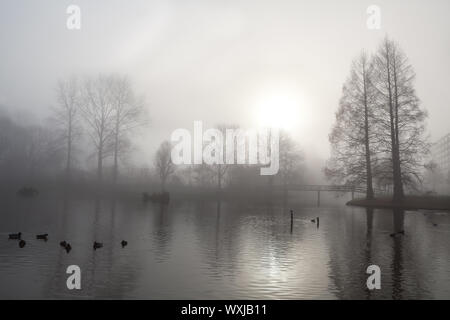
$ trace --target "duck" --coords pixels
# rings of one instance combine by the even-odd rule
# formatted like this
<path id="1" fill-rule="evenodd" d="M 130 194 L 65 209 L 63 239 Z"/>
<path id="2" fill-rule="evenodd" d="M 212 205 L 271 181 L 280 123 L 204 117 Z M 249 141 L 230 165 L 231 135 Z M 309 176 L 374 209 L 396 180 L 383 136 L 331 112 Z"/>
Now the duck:
<path id="1" fill-rule="evenodd" d="M 26 244 L 27 243 L 23 240 L 20 240 L 19 245 L 20 248 L 23 248 Z"/>
<path id="2" fill-rule="evenodd" d="M 405 233 L 405 231 L 403 230 L 396 232 L 390 234 L 390 237 L 395 237 L 397 235 L 404 235 Z"/>
<path id="3" fill-rule="evenodd" d="M 68 242 L 65 247 L 66 252 L 69 253 L 70 252 L 72 248 L 70 244 Z"/>
<path id="4" fill-rule="evenodd" d="M 433 226 L 436 227 L 439 225 L 437 223 L 433 223 Z"/>
<path id="5" fill-rule="evenodd" d="M 103 246 L 103 244 L 95 241 L 94 242 L 93 246 L 94 250 L 104 247 Z"/>
<path id="6" fill-rule="evenodd" d="M 48 234 L 38 234 L 37 236 L 36 234 L 36 239 L 41 240 L 47 241 L 48 239 Z"/>
<path id="7" fill-rule="evenodd" d="M 21 238 L 21 232 L 20 232 L 13 234 L 9 234 L 9 239 L 20 240 Z"/>
<path id="8" fill-rule="evenodd" d="M 122 248 L 125 248 L 123 247 L 127 246 L 128 242 L 124 240 L 122 240 L 121 243 Z"/>

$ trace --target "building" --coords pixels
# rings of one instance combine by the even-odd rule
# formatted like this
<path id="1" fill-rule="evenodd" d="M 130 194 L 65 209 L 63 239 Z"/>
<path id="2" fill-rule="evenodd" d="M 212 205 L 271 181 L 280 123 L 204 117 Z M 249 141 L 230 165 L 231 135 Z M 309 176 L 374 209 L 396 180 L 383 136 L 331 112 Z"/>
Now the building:
<path id="1" fill-rule="evenodd" d="M 436 142 L 432 146 L 432 157 L 433 161 L 437 166 L 438 169 L 442 174 L 447 175 L 450 173 L 450 133 L 445 136 L 441 138 Z"/>
<path id="2" fill-rule="evenodd" d="M 434 143 L 431 148 L 431 154 L 432 162 L 436 165 L 434 169 L 428 172 L 428 176 L 426 179 L 428 183 L 426 183 L 429 188 L 435 192 L 448 195 L 450 192 L 450 134 L 447 134 Z"/>

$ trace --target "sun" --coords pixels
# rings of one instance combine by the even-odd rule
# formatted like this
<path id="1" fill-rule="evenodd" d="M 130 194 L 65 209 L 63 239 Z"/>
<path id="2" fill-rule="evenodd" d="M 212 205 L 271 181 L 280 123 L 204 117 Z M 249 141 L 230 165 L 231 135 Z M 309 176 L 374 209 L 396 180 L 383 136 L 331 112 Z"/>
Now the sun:
<path id="1" fill-rule="evenodd" d="M 291 131 L 299 124 L 299 116 L 300 102 L 298 98 L 293 95 L 289 95 L 284 93 L 274 93 L 261 98 L 255 109 L 255 116 L 258 126 L 265 127 L 274 128 Z"/>

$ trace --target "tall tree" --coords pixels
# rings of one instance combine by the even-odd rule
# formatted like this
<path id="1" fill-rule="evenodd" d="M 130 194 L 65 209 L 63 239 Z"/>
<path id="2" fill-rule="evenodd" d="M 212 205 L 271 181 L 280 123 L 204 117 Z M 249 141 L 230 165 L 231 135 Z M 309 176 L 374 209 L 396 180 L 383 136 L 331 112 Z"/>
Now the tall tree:
<path id="1" fill-rule="evenodd" d="M 342 96 L 339 103 L 339 108 L 336 114 L 336 122 L 329 137 L 332 147 L 332 156 L 327 165 L 326 172 L 327 177 L 336 182 L 355 185 L 365 184 L 366 188 L 366 198 L 371 200 L 374 196 L 373 185 L 372 157 L 375 147 L 374 140 L 376 116 L 375 103 L 375 91 L 371 80 L 373 69 L 366 53 L 362 52 L 352 63 L 350 74 L 343 87 Z"/>
<path id="2" fill-rule="evenodd" d="M 429 147 L 428 143 L 424 137 L 426 113 L 420 106 L 420 102 L 416 95 L 413 83 L 415 79 L 415 74 L 405 54 L 395 42 L 386 37 L 380 46 L 374 58 L 374 73 L 373 82 L 377 91 L 377 102 L 383 112 L 379 120 L 379 133 L 377 137 L 382 152 L 390 155 L 392 174 L 394 201 L 401 201 L 404 196 L 404 184 L 413 186 L 417 181 L 421 182 L 421 172 L 423 168 L 423 159 Z"/>
<path id="3" fill-rule="evenodd" d="M 79 117 L 80 99 L 80 93 L 77 79 L 74 76 L 68 79 L 59 81 L 56 88 L 56 92 L 58 105 L 54 108 L 53 112 L 54 116 L 53 117 L 61 132 L 61 137 L 63 140 L 66 147 L 66 163 L 65 168 L 66 180 L 69 181 L 71 176 L 71 172 L 73 163 L 73 148 L 74 142 L 80 131 L 78 117 Z"/>
<path id="4" fill-rule="evenodd" d="M 111 97 L 111 89 L 112 85 L 111 77 L 101 75 L 95 78 L 89 78 L 85 80 L 82 92 L 83 99 L 81 109 L 83 118 L 88 128 L 88 133 L 95 148 L 97 159 L 97 178 L 100 183 L 103 179 L 103 161 L 108 155 L 108 147 L 111 143 L 114 132 L 114 106 Z"/>
<path id="5" fill-rule="evenodd" d="M 171 145 L 169 141 L 164 141 L 160 146 L 157 151 L 155 157 L 155 166 L 160 179 L 162 192 L 166 192 L 166 184 L 168 179 L 175 171 L 175 167 L 171 159 Z"/>
<path id="6" fill-rule="evenodd" d="M 114 124 L 112 141 L 113 159 L 113 179 L 114 185 L 117 181 L 118 175 L 118 164 L 119 156 L 126 150 L 128 134 L 133 130 L 145 123 L 144 115 L 143 102 L 136 97 L 129 81 L 125 76 L 113 76 L 111 80 L 111 86 L 110 90 L 112 107 L 113 109 L 113 126 Z"/>

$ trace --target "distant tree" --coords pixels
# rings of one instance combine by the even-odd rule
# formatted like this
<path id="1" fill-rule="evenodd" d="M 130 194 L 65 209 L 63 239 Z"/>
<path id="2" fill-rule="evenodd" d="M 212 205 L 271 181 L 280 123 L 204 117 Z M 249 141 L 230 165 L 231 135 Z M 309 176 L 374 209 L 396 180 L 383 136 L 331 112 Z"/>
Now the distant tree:
<path id="1" fill-rule="evenodd" d="M 56 142 L 56 136 L 52 127 L 33 124 L 27 126 L 17 123 L 6 116 L 0 115 L 0 183 L 34 183 L 36 178 L 44 177 L 49 174 L 57 173 L 61 168 L 62 157 L 59 146 Z"/>
<path id="2" fill-rule="evenodd" d="M 10 150 L 11 146 L 11 133 L 13 126 L 13 124 L 9 118 L 5 117 L 0 114 L 0 167 L 6 159 Z"/>
<path id="3" fill-rule="evenodd" d="M 73 148 L 75 140 L 80 134 L 79 118 L 80 104 L 80 90 L 78 81 L 74 76 L 69 79 L 59 81 L 56 88 L 57 105 L 53 110 L 53 118 L 61 133 L 61 137 L 66 147 L 66 163 L 65 168 L 66 180 L 69 181 L 70 179 L 73 162 Z"/>
<path id="4" fill-rule="evenodd" d="M 25 128 L 25 138 L 23 141 L 25 166 L 28 168 L 28 180 L 33 181 L 38 172 L 42 175 L 46 170 L 50 170 L 54 171 L 55 167 L 59 169 L 60 157 L 54 135 L 51 129 L 39 126 L 31 126 Z"/>
<path id="5" fill-rule="evenodd" d="M 421 183 L 421 174 L 424 164 L 424 157 L 428 152 L 429 146 L 424 136 L 427 113 L 420 106 L 420 102 L 416 95 L 413 83 L 415 79 L 415 74 L 405 54 L 395 42 L 386 37 L 380 46 L 374 58 L 374 75 L 372 81 L 377 91 L 377 103 L 380 107 L 381 112 L 378 118 L 377 143 L 380 148 L 379 152 L 390 158 L 392 173 L 394 200 L 401 201 L 404 196 L 404 184 L 414 186 L 417 182 Z"/>
<path id="6" fill-rule="evenodd" d="M 100 183 L 103 179 L 103 161 L 109 154 L 108 146 L 110 146 L 114 133 L 114 120 L 115 110 L 112 101 L 112 96 L 111 91 L 112 85 L 112 81 L 111 77 L 101 75 L 95 78 L 89 78 L 85 80 L 82 90 L 82 96 L 81 113 L 87 128 L 87 132 L 95 148 L 97 159 L 97 178 Z"/>
<path id="7" fill-rule="evenodd" d="M 207 187 L 213 185 L 216 178 L 216 174 L 212 167 L 204 163 L 196 165 L 193 166 L 194 175 L 195 184 L 201 187 Z"/>
<path id="8" fill-rule="evenodd" d="M 128 78 L 121 76 L 112 76 L 111 81 L 111 86 L 110 90 L 113 113 L 112 119 L 113 123 L 113 136 L 111 141 L 113 153 L 113 182 L 116 183 L 118 176 L 118 160 L 121 154 L 125 153 L 129 144 L 127 141 L 129 133 L 135 129 L 145 124 L 143 102 L 135 96 Z"/>
<path id="9" fill-rule="evenodd" d="M 436 187 L 441 183 L 442 178 L 444 178 L 443 173 L 440 169 L 438 165 L 435 161 L 431 160 L 424 165 L 425 169 L 425 174 L 428 181 L 427 182 L 429 187 L 431 187 L 431 190 L 435 191 L 439 188 Z"/>
<path id="10" fill-rule="evenodd" d="M 279 175 L 281 179 L 285 196 L 287 193 L 287 189 L 288 185 L 292 183 L 299 178 L 300 172 L 300 168 L 303 156 L 298 146 L 289 134 L 284 131 L 280 132 L 279 151 Z"/>
<path id="11" fill-rule="evenodd" d="M 155 167 L 161 182 L 161 188 L 163 192 L 166 191 L 166 183 L 168 179 L 175 171 L 175 166 L 172 162 L 171 157 L 171 145 L 169 141 L 164 141 L 160 146 L 156 153 L 155 158 Z"/>
<path id="12" fill-rule="evenodd" d="M 222 190 L 223 184 L 231 165 L 226 162 L 226 156 L 228 151 L 226 142 L 227 136 L 227 129 L 233 130 L 237 130 L 240 128 L 236 125 L 232 125 L 222 124 L 217 126 L 217 129 L 222 133 L 223 141 L 223 145 L 219 146 L 222 151 L 222 163 L 218 163 L 211 165 L 213 171 L 215 172 L 217 184 L 217 188 L 219 192 Z M 234 160 L 236 163 L 236 159 L 237 149 L 235 145 L 234 152 Z"/>
<path id="13" fill-rule="evenodd" d="M 338 110 L 336 113 L 336 120 L 329 138 L 332 150 L 332 155 L 325 170 L 327 177 L 334 182 L 355 185 L 365 184 L 366 190 L 366 199 L 372 199 L 374 195 L 373 188 L 373 182 L 372 157 L 376 148 L 374 141 L 376 117 L 376 93 L 371 80 L 373 69 L 367 55 L 363 51 L 358 58 L 353 61 L 349 77 L 344 84 Z"/>

